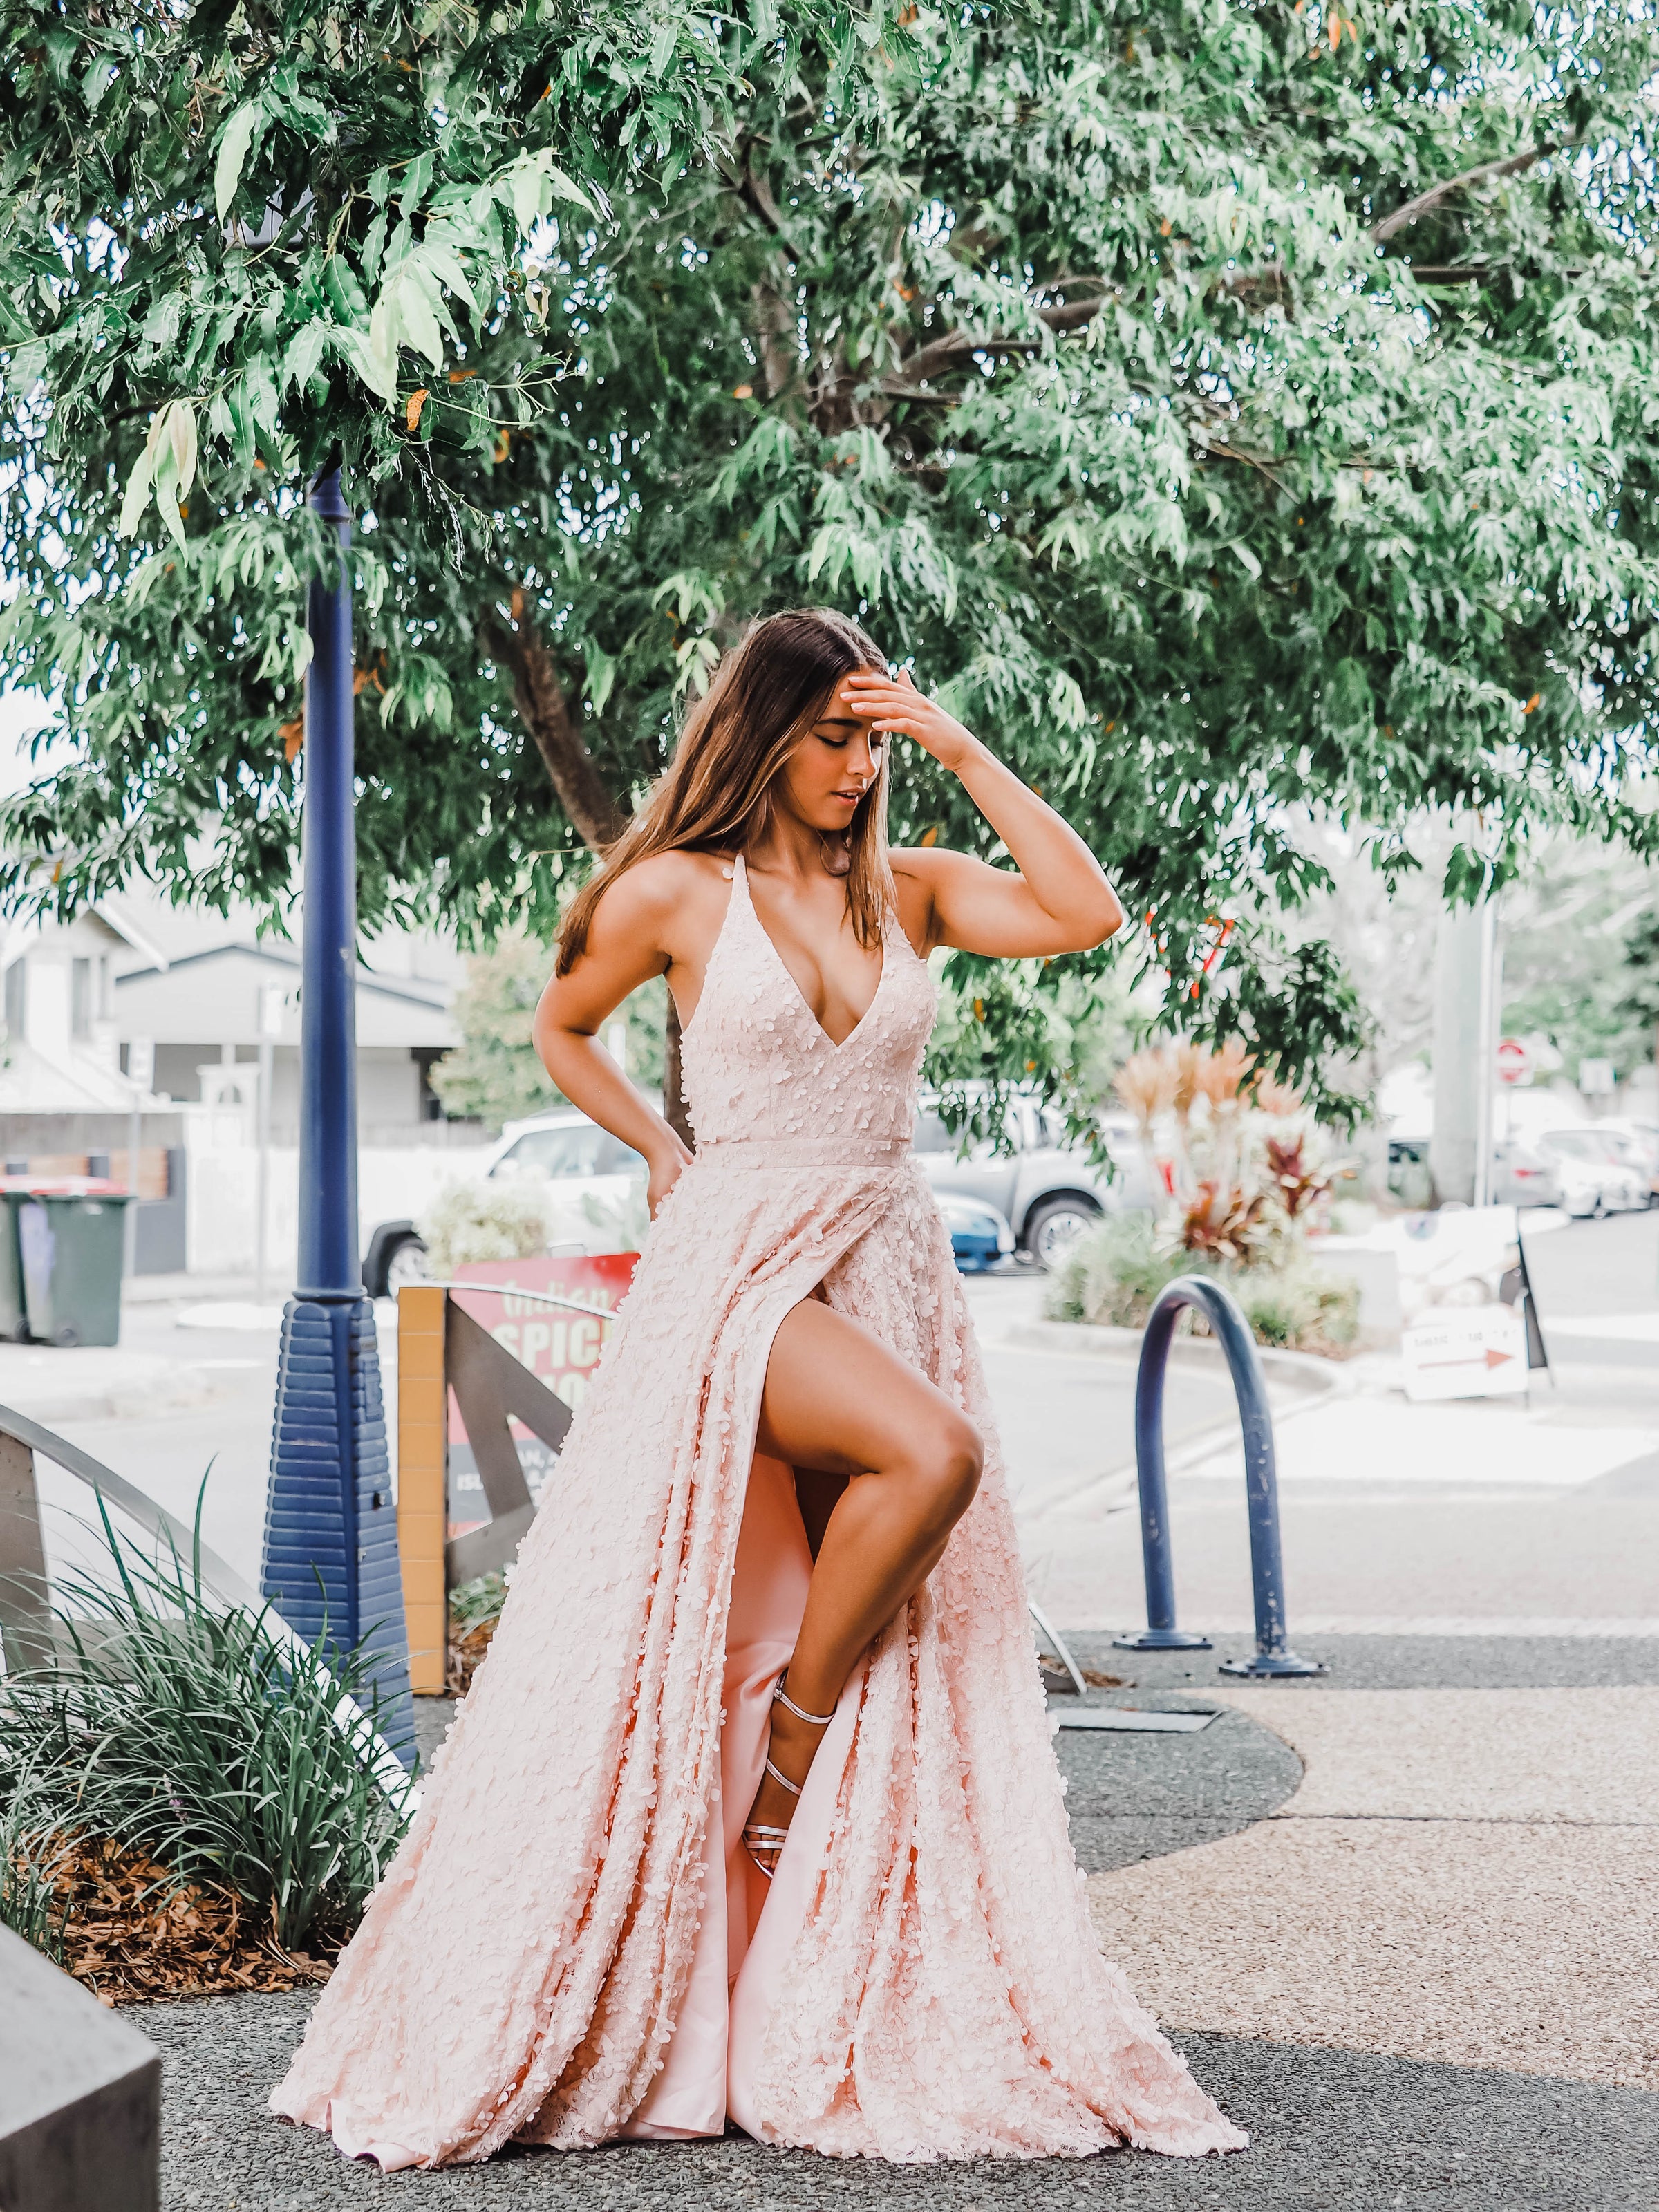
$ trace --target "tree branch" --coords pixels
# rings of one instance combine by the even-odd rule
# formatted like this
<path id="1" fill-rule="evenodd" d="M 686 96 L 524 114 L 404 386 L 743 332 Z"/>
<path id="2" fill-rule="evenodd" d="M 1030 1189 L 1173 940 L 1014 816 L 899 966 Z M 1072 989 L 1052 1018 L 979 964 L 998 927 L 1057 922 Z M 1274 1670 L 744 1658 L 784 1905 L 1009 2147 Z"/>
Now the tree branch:
<path id="1" fill-rule="evenodd" d="M 1516 174 L 1575 142 L 1547 141 L 1538 146 L 1504 160 L 1483 164 L 1453 177 L 1424 191 L 1374 226 L 1371 234 L 1373 242 L 1380 246 L 1405 226 L 1429 212 L 1454 192 L 1492 179 Z"/>
<path id="2" fill-rule="evenodd" d="M 751 166 L 745 165 L 742 176 L 733 180 L 740 195 L 766 224 L 794 262 L 799 258 L 776 202 L 765 179 L 758 175 Z"/>
<path id="3" fill-rule="evenodd" d="M 1442 265 L 1407 264 L 1411 275 L 1420 284 L 1452 285 L 1484 280 L 1509 264 L 1498 263 L 1476 264 Z"/>
<path id="4" fill-rule="evenodd" d="M 543 761 L 566 816 L 590 848 L 601 853 L 624 828 L 628 812 L 612 799 L 581 737 L 551 656 L 529 621 L 520 614 L 511 625 L 489 616 L 483 625 L 485 648 L 512 676 L 516 706 Z"/>
<path id="5" fill-rule="evenodd" d="M 1027 338 L 981 337 L 957 330 L 930 341 L 901 361 L 894 376 L 884 381 L 883 391 L 897 396 L 941 370 L 981 354 L 1034 354 L 1042 351 L 1041 342 Z M 1056 304 L 1036 310 L 1036 319 L 1053 332 L 1062 332 L 1085 326 L 1100 313 L 1105 303 L 1105 294 L 1082 300 Z"/>

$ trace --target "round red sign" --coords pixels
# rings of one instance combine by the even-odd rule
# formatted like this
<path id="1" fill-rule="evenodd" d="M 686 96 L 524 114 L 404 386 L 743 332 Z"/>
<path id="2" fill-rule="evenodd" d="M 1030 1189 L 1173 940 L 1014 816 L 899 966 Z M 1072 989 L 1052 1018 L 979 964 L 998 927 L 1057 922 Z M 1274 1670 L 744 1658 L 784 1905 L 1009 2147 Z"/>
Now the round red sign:
<path id="1" fill-rule="evenodd" d="M 1500 1081 L 1511 1086 L 1524 1081 L 1531 1068 L 1530 1055 L 1525 1045 L 1519 1040 L 1507 1037 L 1500 1041 L 1497 1048 L 1498 1072 Z"/>

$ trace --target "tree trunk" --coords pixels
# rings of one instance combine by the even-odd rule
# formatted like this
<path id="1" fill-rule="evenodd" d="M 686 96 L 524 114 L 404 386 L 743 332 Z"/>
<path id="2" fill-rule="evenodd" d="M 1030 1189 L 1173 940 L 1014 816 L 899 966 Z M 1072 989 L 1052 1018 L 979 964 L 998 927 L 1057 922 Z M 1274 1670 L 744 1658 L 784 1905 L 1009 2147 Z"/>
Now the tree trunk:
<path id="1" fill-rule="evenodd" d="M 562 810 L 586 844 L 599 855 L 622 833 L 629 817 L 628 804 L 612 799 L 581 737 L 552 657 L 532 627 L 516 608 L 512 628 L 487 619 L 483 639 L 489 653 L 511 674 L 518 711 L 542 759 Z M 690 1148 L 694 1143 L 682 1086 L 679 1019 L 672 991 L 666 996 L 663 1116 Z"/>
<path id="2" fill-rule="evenodd" d="M 551 655 L 528 620 L 519 615 L 511 629 L 491 621 L 486 623 L 485 641 L 490 653 L 511 674 L 519 714 L 537 747 L 564 812 L 584 842 L 599 854 L 619 836 L 628 820 L 628 808 L 614 801 L 582 739 Z"/>

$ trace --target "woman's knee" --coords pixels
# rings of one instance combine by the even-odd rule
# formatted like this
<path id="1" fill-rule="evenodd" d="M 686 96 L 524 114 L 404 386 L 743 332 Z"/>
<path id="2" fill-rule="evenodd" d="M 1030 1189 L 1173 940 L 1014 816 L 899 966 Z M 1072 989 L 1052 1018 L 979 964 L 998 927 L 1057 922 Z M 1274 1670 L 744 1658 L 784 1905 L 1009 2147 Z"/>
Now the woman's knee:
<path id="1" fill-rule="evenodd" d="M 982 1474 L 984 1455 L 982 1438 L 972 1423 L 953 1408 L 932 1425 L 918 1454 L 916 1469 L 934 1513 L 944 1526 L 952 1526 L 973 1501 Z"/>

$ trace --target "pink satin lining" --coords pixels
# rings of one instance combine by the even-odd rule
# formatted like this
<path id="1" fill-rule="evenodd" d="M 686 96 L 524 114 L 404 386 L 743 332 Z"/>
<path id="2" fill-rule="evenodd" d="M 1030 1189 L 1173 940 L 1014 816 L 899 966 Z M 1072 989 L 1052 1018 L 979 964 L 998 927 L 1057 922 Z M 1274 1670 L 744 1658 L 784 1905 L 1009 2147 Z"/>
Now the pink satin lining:
<path id="1" fill-rule="evenodd" d="M 623 2135 L 634 2139 L 678 2139 L 722 2134 L 726 2119 L 730 2007 L 736 1985 L 765 1912 L 768 1929 L 790 1917 L 781 1893 L 786 1870 L 815 1855 L 795 1843 L 805 1796 L 775 1884 L 768 1885 L 743 1847 L 740 1835 L 760 1781 L 768 1744 L 771 1691 L 793 1647 L 811 1579 L 811 1560 L 796 1500 L 793 1472 L 785 1463 L 757 1454 L 750 1475 L 733 1572 L 724 1674 L 720 1796 L 712 1812 L 704 1860 L 704 1901 L 690 1981 L 661 2071 Z M 744 2008 L 764 2020 L 768 2000 L 763 1981 L 744 1976 Z M 719 1833 L 722 1862 L 708 1849 Z M 732 2108 L 742 2124 L 740 2088 Z M 825 1761 L 820 1754 L 807 1789 Z"/>

